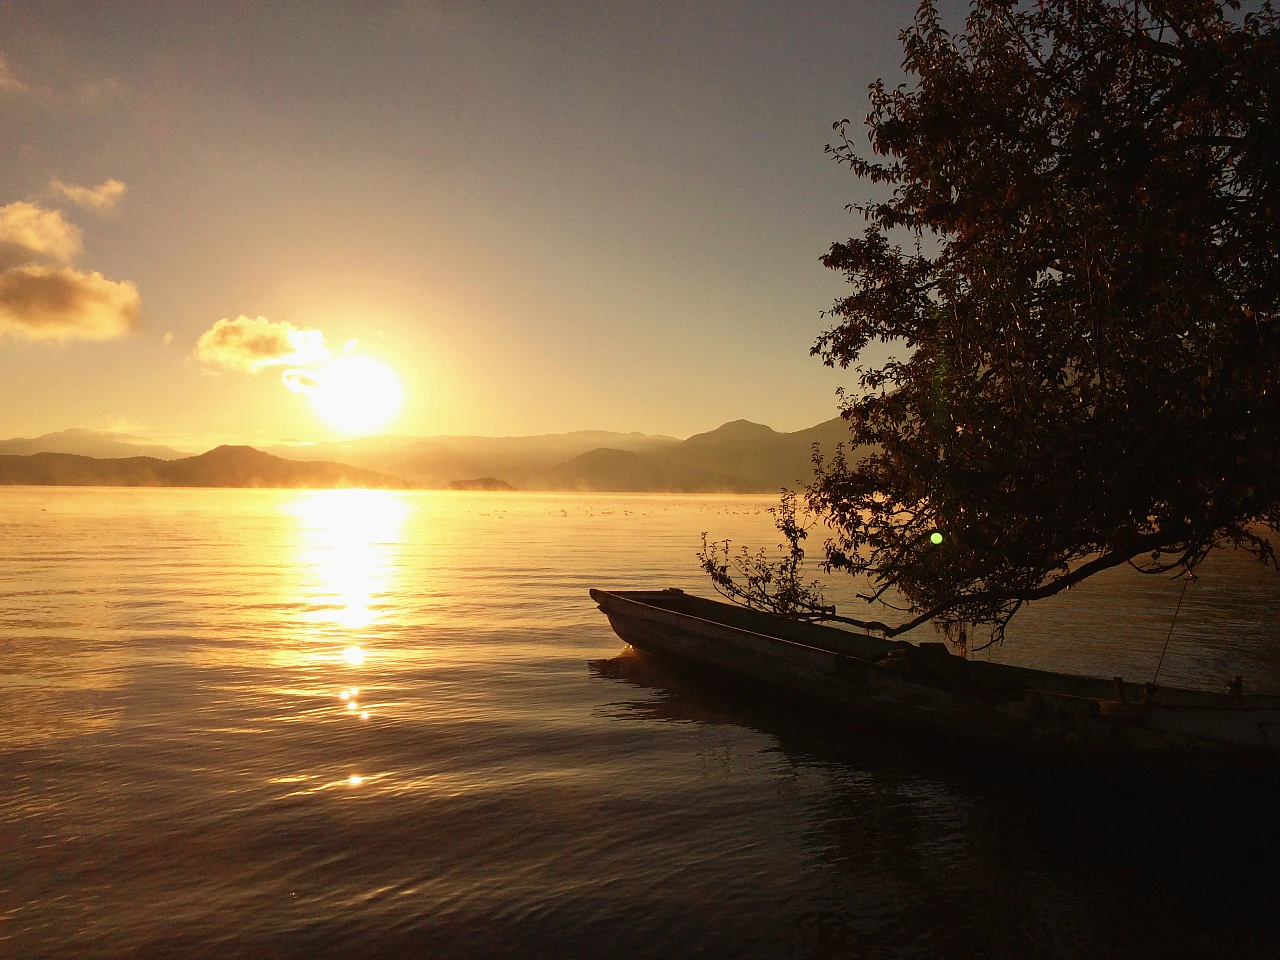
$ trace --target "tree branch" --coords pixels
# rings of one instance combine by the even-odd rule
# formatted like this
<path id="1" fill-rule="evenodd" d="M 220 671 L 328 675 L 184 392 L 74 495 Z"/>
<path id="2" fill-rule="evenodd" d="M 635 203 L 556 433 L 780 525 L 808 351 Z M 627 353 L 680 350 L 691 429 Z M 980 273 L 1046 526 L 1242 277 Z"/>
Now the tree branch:
<path id="1" fill-rule="evenodd" d="M 1104 554 L 1060 577 L 1034 589 L 1017 591 L 982 591 L 958 594 L 901 625 L 894 627 L 875 621 L 864 621 L 841 617 L 832 618 L 852 625 L 882 631 L 886 639 L 907 632 L 963 604 L 1014 601 L 1020 604 L 1050 597 L 1099 572 L 1126 563 L 1137 555 L 1171 544 L 1167 534 L 1153 533 L 1136 538 L 1124 549 Z"/>

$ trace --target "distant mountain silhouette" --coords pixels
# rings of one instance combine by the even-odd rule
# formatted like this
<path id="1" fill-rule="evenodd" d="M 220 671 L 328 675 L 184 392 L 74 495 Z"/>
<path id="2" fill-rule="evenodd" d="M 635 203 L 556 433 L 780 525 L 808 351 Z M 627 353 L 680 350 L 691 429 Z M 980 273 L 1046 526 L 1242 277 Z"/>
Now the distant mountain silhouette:
<path id="1" fill-rule="evenodd" d="M 99 458 L 149 457 L 164 460 L 176 459 L 189 455 L 170 447 L 156 444 L 131 435 L 76 428 L 30 438 L 16 438 L 0 441 L 0 455 L 30 455 L 40 453 L 59 453 Z"/>
<path id="2" fill-rule="evenodd" d="M 834 453 L 837 444 L 850 445 L 847 424 L 838 417 L 807 429 L 791 433 L 778 433 L 766 426 L 743 420 L 734 421 L 674 445 L 650 452 L 638 453 L 606 448 L 593 450 L 556 466 L 537 482 L 545 489 L 698 492 L 774 492 L 784 486 L 798 488 L 812 481 L 812 447 L 815 442 L 828 460 Z"/>
<path id="3" fill-rule="evenodd" d="M 0 484 L 88 486 L 237 487 L 315 488 L 354 487 L 399 489 L 409 486 L 397 478 L 335 462 L 300 462 L 285 460 L 245 446 L 221 446 L 198 456 L 166 461 L 152 457 L 134 457 L 101 459 L 62 453 L 40 453 L 24 456 L 0 454 Z"/>

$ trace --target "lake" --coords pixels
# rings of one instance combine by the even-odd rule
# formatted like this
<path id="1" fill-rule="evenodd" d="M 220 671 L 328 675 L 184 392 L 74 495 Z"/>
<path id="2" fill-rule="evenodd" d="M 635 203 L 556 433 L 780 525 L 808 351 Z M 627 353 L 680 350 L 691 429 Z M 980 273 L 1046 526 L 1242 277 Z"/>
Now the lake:
<path id="1" fill-rule="evenodd" d="M 630 654 L 588 598 L 588 587 L 679 587 L 710 594 L 695 561 L 701 532 L 753 545 L 777 543 L 765 497 L 32 488 L 0 488 L 0 957 L 1231 957 L 1280 955 L 1280 839 L 1269 792 L 1155 791 L 1000 770 L 791 704 L 762 702 Z M 991 658 L 1148 680 L 1167 638 L 1181 583 L 1120 570 L 1029 609 Z M 1188 592 L 1168 645 L 1160 682 L 1216 688 L 1241 673 L 1249 691 L 1280 692 L 1280 576 L 1230 552 L 1212 558 Z"/>

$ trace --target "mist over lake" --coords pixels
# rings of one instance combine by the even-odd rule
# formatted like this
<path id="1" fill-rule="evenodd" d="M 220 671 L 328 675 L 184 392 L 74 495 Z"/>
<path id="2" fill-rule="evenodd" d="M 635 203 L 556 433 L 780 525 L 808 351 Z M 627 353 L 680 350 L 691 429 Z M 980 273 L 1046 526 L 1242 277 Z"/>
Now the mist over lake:
<path id="1" fill-rule="evenodd" d="M 701 531 L 755 545 L 776 543 L 766 497 L 734 497 L 342 491 L 67 489 L 14 487 L 0 491 L 0 684 L 7 709 L 0 744 L 0 954 L 16 957 L 297 956 L 1029 956 L 1234 956 L 1273 949 L 1280 927 L 1274 895 L 1280 846 L 1269 818 L 1234 797 L 1223 810 L 1180 795 L 1131 794 L 1100 785 L 1006 778 L 895 735 L 734 692 L 629 654 L 586 595 L 590 586 L 676 586 L 707 594 L 695 557 Z M 1180 584 L 1119 571 L 1030 610 L 989 657 L 1146 680 L 1165 640 Z M 1236 672 L 1258 693 L 1280 690 L 1280 663 L 1263 649 L 1280 616 L 1280 577 L 1229 553 L 1209 560 L 1182 608 L 1160 680 L 1214 688 Z M 829 590 L 847 600 L 852 583 Z"/>

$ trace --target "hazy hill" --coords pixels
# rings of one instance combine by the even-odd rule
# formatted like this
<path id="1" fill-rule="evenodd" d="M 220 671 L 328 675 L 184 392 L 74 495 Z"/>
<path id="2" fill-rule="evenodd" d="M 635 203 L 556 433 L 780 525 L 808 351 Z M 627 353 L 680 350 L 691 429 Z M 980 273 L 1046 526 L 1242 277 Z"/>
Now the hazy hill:
<path id="1" fill-rule="evenodd" d="M 579 431 L 574 433 L 518 437 L 445 436 L 420 438 L 391 436 L 366 438 L 352 442 L 299 445 L 276 445 L 263 448 L 276 456 L 302 461 L 321 459 L 339 461 L 398 476 L 428 487 L 445 487 L 457 480 L 467 481 L 479 477 L 495 477 L 527 490 L 557 465 L 589 451 L 603 447 L 632 452 L 651 452 L 678 445 L 680 441 L 672 437 L 602 431 Z"/>
<path id="2" fill-rule="evenodd" d="M 155 444 L 134 436 L 76 428 L 43 435 L 35 438 L 16 438 L 0 441 L 0 455 L 24 456 L 41 453 L 57 453 L 99 458 L 148 457 L 163 460 L 174 460 L 188 455 L 171 447 Z"/>
<path id="3" fill-rule="evenodd" d="M 137 457 L 102 459 L 59 453 L 39 453 L 26 456 L 0 455 L 0 484 L 87 486 L 237 487 L 321 488 L 354 487 L 402 489 L 408 485 L 397 478 L 334 462 L 300 462 L 285 460 L 245 446 L 221 446 L 198 456 L 166 461 L 152 457 Z"/>
<path id="4" fill-rule="evenodd" d="M 789 433 L 779 433 L 766 426 L 741 419 L 667 447 L 642 453 L 606 448 L 590 451 L 554 467 L 532 484 L 547 489 L 699 492 L 775 492 L 783 486 L 797 488 L 812 480 L 812 445 L 816 442 L 829 459 L 839 442 L 848 446 L 848 427 L 839 417 L 808 429 Z"/>

